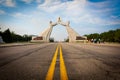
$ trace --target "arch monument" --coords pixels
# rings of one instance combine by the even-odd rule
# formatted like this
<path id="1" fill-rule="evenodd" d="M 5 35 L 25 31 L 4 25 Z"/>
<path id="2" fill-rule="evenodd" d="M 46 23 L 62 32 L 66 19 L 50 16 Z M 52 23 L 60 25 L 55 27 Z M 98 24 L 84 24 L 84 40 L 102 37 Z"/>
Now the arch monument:
<path id="1" fill-rule="evenodd" d="M 58 21 L 54 23 L 51 21 L 50 20 L 49 27 L 40 34 L 40 36 L 34 37 L 33 36 L 31 42 L 49 42 L 50 36 L 54 26 L 58 25 L 59 24 L 65 27 L 67 31 L 69 37 L 67 38 L 69 38 L 69 42 L 73 42 L 82 41 L 86 41 L 87 39 L 87 37 L 83 36 L 81 36 L 75 31 L 70 27 L 70 22 L 69 21 L 65 23 L 64 21 L 63 23 L 60 17 L 56 20 Z"/>

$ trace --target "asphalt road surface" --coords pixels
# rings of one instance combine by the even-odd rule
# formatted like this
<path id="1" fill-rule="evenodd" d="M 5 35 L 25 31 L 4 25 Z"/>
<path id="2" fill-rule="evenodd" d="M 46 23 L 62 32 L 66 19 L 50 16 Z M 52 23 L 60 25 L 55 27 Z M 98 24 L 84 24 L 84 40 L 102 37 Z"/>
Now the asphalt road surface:
<path id="1" fill-rule="evenodd" d="M 26 45 L 21 46 L 1 47 L 0 50 L 0 80 L 120 80 L 120 46 L 115 46 L 117 45 L 111 46 L 112 45 L 89 44 L 61 43 L 43 43 L 45 44 Z M 52 79 L 51 77 L 52 75 Z"/>

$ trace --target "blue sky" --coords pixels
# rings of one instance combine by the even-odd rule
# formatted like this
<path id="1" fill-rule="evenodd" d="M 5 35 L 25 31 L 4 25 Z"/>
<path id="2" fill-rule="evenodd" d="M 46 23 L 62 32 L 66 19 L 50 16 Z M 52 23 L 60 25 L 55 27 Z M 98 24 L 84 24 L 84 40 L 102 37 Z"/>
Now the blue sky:
<path id="1" fill-rule="evenodd" d="M 23 35 L 23 34 L 36 35 L 40 35 L 40 33 L 48 27 L 49 27 L 49 21 L 51 21 L 56 22 L 58 17 L 61 17 L 62 21 L 65 22 L 70 21 L 70 26 L 77 32 L 81 35 L 93 33 L 99 33 L 110 30 L 114 30 L 120 28 L 120 0 L 0 0 L 0 27 L 2 31 L 3 31 L 8 28 L 16 33 Z M 57 40 L 64 40 L 68 35 L 64 26 L 58 25 L 56 26 L 55 26 L 51 35 L 51 37 L 54 37 L 56 41 Z"/>

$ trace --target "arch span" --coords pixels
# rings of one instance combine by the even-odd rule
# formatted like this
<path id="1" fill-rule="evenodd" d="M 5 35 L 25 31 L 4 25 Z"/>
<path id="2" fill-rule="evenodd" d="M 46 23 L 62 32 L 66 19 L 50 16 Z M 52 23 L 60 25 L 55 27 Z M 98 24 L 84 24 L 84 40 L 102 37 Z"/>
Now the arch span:
<path id="1" fill-rule="evenodd" d="M 70 22 L 69 21 L 65 23 L 66 22 L 62 22 L 61 18 L 59 17 L 57 21 L 58 22 L 52 23 L 54 22 L 50 21 L 49 27 L 40 34 L 41 35 L 37 37 L 33 37 L 32 40 L 32 42 L 40 42 L 38 41 L 43 42 L 49 42 L 49 39 L 54 26 L 58 25 L 59 24 L 65 27 L 67 31 L 69 38 L 69 42 L 83 41 L 88 39 L 86 38 L 88 37 L 81 36 L 75 31 L 70 27 Z"/>

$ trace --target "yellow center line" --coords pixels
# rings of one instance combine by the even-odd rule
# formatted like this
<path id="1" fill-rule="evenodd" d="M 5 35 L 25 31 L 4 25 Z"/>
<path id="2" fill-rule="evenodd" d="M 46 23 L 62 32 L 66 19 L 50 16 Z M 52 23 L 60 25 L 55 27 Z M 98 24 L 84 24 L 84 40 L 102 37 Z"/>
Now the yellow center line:
<path id="1" fill-rule="evenodd" d="M 46 76 L 45 80 L 53 80 L 53 77 L 55 69 L 56 61 L 58 53 L 58 50 L 60 46 L 60 79 L 61 80 L 68 80 L 67 72 L 66 69 L 63 57 L 62 53 L 62 49 L 61 44 L 59 47 L 59 44 L 57 47 L 54 55 L 51 63 Z"/>
<path id="2" fill-rule="evenodd" d="M 60 45 L 60 80 L 68 80 L 68 78 L 66 69 L 63 57 L 62 52 L 62 47 Z"/>
<path id="3" fill-rule="evenodd" d="M 58 45 L 56 49 L 56 50 L 51 63 L 47 73 L 46 78 L 45 80 L 53 80 L 53 77 L 55 68 L 56 62 L 58 51 Z"/>

